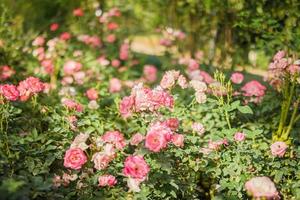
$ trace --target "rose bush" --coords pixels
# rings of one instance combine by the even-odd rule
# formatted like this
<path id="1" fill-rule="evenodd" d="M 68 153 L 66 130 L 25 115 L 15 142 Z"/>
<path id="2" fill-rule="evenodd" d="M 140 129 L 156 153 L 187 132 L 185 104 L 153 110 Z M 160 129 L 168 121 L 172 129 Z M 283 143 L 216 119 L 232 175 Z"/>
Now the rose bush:
<path id="1" fill-rule="evenodd" d="M 185 41 L 185 33 L 179 30 L 162 31 L 164 38 L 159 42 L 167 48 L 167 54 L 160 59 L 163 66 L 150 62 L 147 58 L 131 51 L 130 39 L 126 32 L 126 19 L 120 9 L 115 7 L 102 10 L 100 15 L 94 15 L 100 8 L 96 3 L 91 6 L 81 7 L 70 11 L 71 24 L 67 26 L 63 24 L 52 23 L 49 29 L 32 39 L 32 43 L 21 51 L 22 58 L 19 65 L 30 66 L 25 69 L 18 69 L 18 65 L 13 66 L 9 63 L 1 63 L 0 72 L 0 127 L 1 134 L 0 191 L 4 198 L 18 199 L 22 197 L 32 199 L 221 199 L 244 199 L 252 197 L 258 199 L 300 199 L 300 191 L 299 159 L 300 153 L 298 136 L 299 130 L 299 62 L 288 57 L 284 51 L 279 51 L 274 57 L 269 67 L 271 77 L 267 77 L 267 83 L 260 78 L 255 80 L 240 72 L 206 71 L 200 51 L 194 59 L 174 54 L 169 55 L 172 46 Z M 281 93 L 284 98 L 279 99 Z"/>

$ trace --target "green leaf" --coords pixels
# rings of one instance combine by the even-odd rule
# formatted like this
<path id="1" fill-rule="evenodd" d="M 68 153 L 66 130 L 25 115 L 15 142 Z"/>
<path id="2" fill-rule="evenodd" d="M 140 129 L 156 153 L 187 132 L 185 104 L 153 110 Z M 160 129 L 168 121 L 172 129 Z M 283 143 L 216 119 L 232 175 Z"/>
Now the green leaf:
<path id="1" fill-rule="evenodd" d="M 241 113 L 246 114 L 253 114 L 253 113 L 252 109 L 248 106 L 239 106 L 238 109 Z"/>

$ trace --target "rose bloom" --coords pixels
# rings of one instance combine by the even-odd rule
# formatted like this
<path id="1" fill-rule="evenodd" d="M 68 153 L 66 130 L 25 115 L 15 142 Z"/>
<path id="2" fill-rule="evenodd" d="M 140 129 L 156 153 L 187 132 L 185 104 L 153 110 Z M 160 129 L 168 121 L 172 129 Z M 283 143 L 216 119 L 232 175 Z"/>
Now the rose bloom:
<path id="1" fill-rule="evenodd" d="M 92 88 L 88 89 L 86 92 L 86 96 L 87 96 L 89 100 L 97 100 L 98 98 L 98 93 L 96 89 Z"/>
<path id="2" fill-rule="evenodd" d="M 3 85 L 0 85 L 0 94 L 4 96 L 7 100 L 11 101 L 15 101 L 18 100 L 19 96 L 19 92 L 16 86 L 14 85 L 7 84 Z"/>
<path id="3" fill-rule="evenodd" d="M 108 164 L 112 161 L 113 157 L 104 153 L 105 152 L 99 152 L 95 153 L 92 157 L 92 161 L 94 162 L 94 168 L 98 170 L 102 170 L 108 167 Z"/>
<path id="4" fill-rule="evenodd" d="M 106 37 L 106 41 L 109 43 L 114 43 L 116 39 L 116 36 L 114 34 L 110 34 Z"/>
<path id="5" fill-rule="evenodd" d="M 71 75 L 75 73 L 76 72 L 80 71 L 81 67 L 82 69 L 82 64 L 78 62 L 71 60 L 69 61 L 68 61 L 64 64 L 63 69 L 65 74 L 67 75 Z"/>
<path id="6" fill-rule="evenodd" d="M 138 155 L 133 156 L 133 155 L 127 157 L 124 164 L 123 173 L 124 175 L 133 178 L 137 178 L 141 179 L 145 178 L 148 174 L 150 170 L 149 166 L 148 165 L 145 161 L 143 157 Z"/>
<path id="7" fill-rule="evenodd" d="M 77 111 L 78 112 L 82 112 L 83 110 L 83 106 L 80 104 L 70 99 L 63 99 L 62 104 L 63 102 L 63 105 L 67 107 L 67 108 L 71 110 L 73 109 Z"/>
<path id="8" fill-rule="evenodd" d="M 103 176 L 99 176 L 98 180 L 99 184 L 97 184 L 101 187 L 109 186 L 110 187 L 114 186 L 117 182 L 116 178 L 114 176 L 110 175 L 101 175 Z"/>
<path id="9" fill-rule="evenodd" d="M 242 83 L 244 79 L 244 75 L 242 73 L 236 72 L 232 74 L 230 79 L 233 83 L 238 84 Z"/>
<path id="10" fill-rule="evenodd" d="M 159 124 L 154 124 L 147 133 L 145 141 L 145 147 L 154 152 L 158 152 L 162 149 L 166 148 L 169 140 L 171 139 L 172 132 L 170 128 L 166 126 Z"/>
<path id="11" fill-rule="evenodd" d="M 135 145 L 136 146 L 144 140 L 144 136 L 142 135 L 143 134 L 137 133 L 133 135 L 130 141 L 130 142 L 131 145 Z"/>
<path id="12" fill-rule="evenodd" d="M 160 83 L 160 86 L 164 89 L 169 89 L 174 85 L 176 80 L 179 76 L 179 71 L 171 70 L 172 71 L 167 71 L 164 75 Z"/>
<path id="13" fill-rule="evenodd" d="M 92 100 L 88 103 L 88 108 L 94 110 L 95 110 L 99 108 L 99 104 L 96 102 L 98 101 Z"/>
<path id="14" fill-rule="evenodd" d="M 196 99 L 196 101 L 200 104 L 202 104 L 206 102 L 207 101 L 207 97 L 205 93 L 203 92 L 196 91 L 195 95 Z"/>
<path id="15" fill-rule="evenodd" d="M 71 34 L 67 32 L 63 32 L 60 36 L 60 39 L 63 40 L 67 41 L 67 40 L 71 39 Z"/>
<path id="16" fill-rule="evenodd" d="M 118 24 L 114 22 L 111 22 L 107 24 L 107 28 L 110 30 L 114 30 L 118 29 L 119 25 Z"/>
<path id="17" fill-rule="evenodd" d="M 112 59 L 111 65 L 114 67 L 119 67 L 121 63 L 118 59 L 114 59 L 113 61 Z"/>
<path id="18" fill-rule="evenodd" d="M 254 81 L 251 81 L 245 84 L 241 89 L 244 93 L 242 94 L 245 96 L 253 96 L 260 97 L 264 96 L 266 88 L 266 87 L 257 81 L 256 80 L 252 80 Z"/>
<path id="19" fill-rule="evenodd" d="M 84 15 L 84 13 L 82 9 L 81 8 L 77 8 L 73 10 L 73 15 L 76 16 L 80 17 Z"/>
<path id="20" fill-rule="evenodd" d="M 71 148 L 67 150 L 64 157 L 64 165 L 65 167 L 78 170 L 79 169 L 81 169 L 82 165 L 83 165 L 87 162 L 87 158 L 85 154 L 82 149 L 78 148 Z"/>
<path id="21" fill-rule="evenodd" d="M 44 59 L 41 63 L 42 66 L 47 74 L 52 74 L 54 70 L 54 65 L 52 61 L 53 60 L 47 59 L 45 61 Z"/>
<path id="22" fill-rule="evenodd" d="M 255 198 L 256 199 L 270 199 L 268 200 L 275 199 L 280 199 L 274 183 L 267 177 L 263 176 L 265 177 L 255 177 L 251 179 L 245 183 L 245 188 L 248 194 Z"/>
<path id="23" fill-rule="evenodd" d="M 241 132 L 237 132 L 236 134 L 235 132 L 234 139 L 234 140 L 240 142 L 245 140 L 246 136 L 245 134 Z"/>
<path id="24" fill-rule="evenodd" d="M 281 50 L 282 51 L 279 51 L 274 55 L 273 60 L 276 61 L 277 60 L 278 61 L 284 58 L 285 56 L 285 51 Z"/>
<path id="25" fill-rule="evenodd" d="M 271 152 L 273 156 L 283 157 L 288 147 L 286 143 L 284 142 L 279 141 L 274 143 L 269 147 L 271 148 Z"/>
<path id="26" fill-rule="evenodd" d="M 200 92 L 205 92 L 207 90 L 207 86 L 206 83 L 198 80 L 191 80 L 190 83 L 190 85 L 195 91 Z"/>
<path id="27" fill-rule="evenodd" d="M 163 122 L 163 124 L 170 128 L 170 129 L 174 131 L 178 129 L 179 125 L 179 120 L 176 118 L 171 118 L 167 119 L 167 120 Z"/>
<path id="28" fill-rule="evenodd" d="M 131 96 L 127 96 L 129 97 L 124 97 L 121 101 L 119 105 L 119 111 L 123 118 L 127 118 L 131 116 L 132 112 L 131 111 L 133 107 L 134 103 L 134 98 Z"/>
<path id="29" fill-rule="evenodd" d="M 59 24 L 58 23 L 54 23 L 50 25 L 50 31 L 55 31 L 59 28 Z"/>
<path id="30" fill-rule="evenodd" d="M 83 150 L 89 149 L 87 148 L 89 147 L 86 143 L 87 139 L 89 138 L 89 134 L 79 133 L 81 134 L 77 135 L 72 143 L 70 148 L 79 148 Z"/>
<path id="31" fill-rule="evenodd" d="M 84 78 L 85 80 L 86 75 L 84 71 L 77 71 L 79 72 L 75 72 L 73 75 L 74 79 L 78 85 L 82 85 L 84 82 Z"/>
<path id="32" fill-rule="evenodd" d="M 43 46 L 44 42 L 45 44 L 45 38 L 43 36 L 40 36 L 36 37 L 34 41 L 32 43 L 33 46 Z"/>
<path id="33" fill-rule="evenodd" d="M 15 70 L 14 70 L 10 67 L 6 65 L 4 66 L 0 66 L 0 81 L 4 81 L 6 80 L 16 73 Z"/>
<path id="34" fill-rule="evenodd" d="M 181 134 L 176 134 L 172 135 L 172 136 L 171 140 L 174 145 L 178 147 L 183 147 L 184 145 L 184 136 Z"/>
<path id="35" fill-rule="evenodd" d="M 157 68 L 153 65 L 145 65 L 143 70 L 143 74 L 146 80 L 150 82 L 151 83 L 156 81 L 157 77 Z"/>
<path id="36" fill-rule="evenodd" d="M 193 131 L 197 132 L 200 136 L 204 134 L 205 130 L 204 126 L 200 123 L 194 122 L 192 125 L 192 127 Z"/>
<path id="37" fill-rule="evenodd" d="M 125 140 L 123 134 L 118 131 L 106 131 L 108 132 L 104 132 L 106 133 L 101 137 L 104 142 L 109 143 L 110 143 L 116 146 L 117 149 L 123 149 L 126 145 Z"/>
<path id="38" fill-rule="evenodd" d="M 200 75 L 203 77 L 203 81 L 207 84 L 213 83 L 214 81 L 214 80 L 208 73 L 204 71 L 200 71 Z"/>
<path id="39" fill-rule="evenodd" d="M 199 65 L 197 61 L 193 59 L 190 59 L 188 63 L 188 70 L 191 71 L 197 70 L 199 67 Z"/>
<path id="40" fill-rule="evenodd" d="M 129 44 L 126 42 L 122 44 L 119 51 L 119 56 L 120 60 L 127 60 L 129 56 Z M 137 60 L 133 60 L 132 63 L 133 61 L 133 65 L 135 65 L 134 62 L 135 61 Z"/>
<path id="41" fill-rule="evenodd" d="M 121 91 L 122 85 L 121 86 L 121 81 L 117 78 L 112 78 L 109 82 L 109 92 L 112 93 L 116 93 L 120 91 Z"/>
<path id="42" fill-rule="evenodd" d="M 178 85 L 183 89 L 187 88 L 188 86 L 188 84 L 186 78 L 182 75 L 180 75 L 178 79 Z"/>
<path id="43" fill-rule="evenodd" d="M 42 92 L 45 88 L 44 82 L 43 84 L 38 78 L 32 77 L 28 77 L 28 78 L 20 82 L 17 88 L 20 94 L 20 99 L 21 101 L 25 101 L 29 99 L 32 95 L 38 93 L 38 92 Z"/>

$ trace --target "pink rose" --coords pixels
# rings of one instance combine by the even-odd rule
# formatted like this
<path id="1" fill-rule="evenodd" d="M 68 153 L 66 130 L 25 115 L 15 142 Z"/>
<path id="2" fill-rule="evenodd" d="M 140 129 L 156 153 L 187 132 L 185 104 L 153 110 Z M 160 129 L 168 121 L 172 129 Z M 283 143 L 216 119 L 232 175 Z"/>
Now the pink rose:
<path id="1" fill-rule="evenodd" d="M 99 184 L 97 184 L 101 187 L 109 186 L 110 187 L 114 186 L 117 182 L 116 178 L 114 176 L 110 175 L 101 175 L 103 176 L 99 176 L 98 180 Z"/>
<path id="2" fill-rule="evenodd" d="M 209 75 L 211 74 L 208 74 L 208 73 L 204 71 L 200 71 L 200 75 L 203 77 L 203 81 L 208 84 L 212 83 L 213 81 L 214 83 L 214 79 Z"/>
<path id="3" fill-rule="evenodd" d="M 170 118 L 166 120 L 162 123 L 165 125 L 170 128 L 170 129 L 174 131 L 178 129 L 179 125 L 179 120 L 176 118 Z"/>
<path id="4" fill-rule="evenodd" d="M 251 81 L 245 84 L 241 89 L 244 93 L 242 94 L 245 96 L 253 96 L 260 97 L 264 96 L 266 88 L 266 87 L 262 85 L 262 84 L 255 80 L 254 80 L 252 81 Z"/>
<path id="5" fill-rule="evenodd" d="M 128 43 L 126 42 L 122 44 L 119 51 L 119 56 L 120 60 L 127 60 L 129 56 L 129 48 L 130 48 Z"/>
<path id="6" fill-rule="evenodd" d="M 82 64 L 78 62 L 71 60 L 69 61 L 67 61 L 64 65 L 63 69 L 65 74 L 67 75 L 71 75 L 75 73 L 76 72 L 80 71 L 81 67 L 82 69 Z"/>
<path id="7" fill-rule="evenodd" d="M 184 136 L 181 134 L 176 134 L 172 135 L 172 136 L 171 140 L 174 145 L 178 147 L 183 147 L 184 145 Z"/>
<path id="8" fill-rule="evenodd" d="M 188 84 L 186 78 L 182 75 L 180 75 L 178 79 L 178 85 L 183 89 L 187 88 L 188 86 Z"/>
<path id="9" fill-rule="evenodd" d="M 279 199 L 279 195 L 276 189 L 275 185 L 269 178 L 264 176 L 265 177 L 255 177 L 251 179 L 245 183 L 245 189 L 247 190 L 248 194 L 255 198 L 256 199 L 263 199 L 263 198 L 271 200 L 272 199 Z"/>
<path id="10" fill-rule="evenodd" d="M 112 161 L 113 157 L 104 153 L 105 152 L 99 152 L 95 153 L 92 157 L 92 161 L 94 162 L 94 168 L 98 170 L 102 170 L 108 167 L 108 164 Z"/>
<path id="11" fill-rule="evenodd" d="M 130 117 L 132 113 L 131 112 L 132 109 L 134 105 L 134 98 L 131 96 L 127 96 L 129 97 L 124 97 L 121 101 L 119 105 L 119 111 L 122 116 L 122 117 L 126 118 Z"/>
<path id="12" fill-rule="evenodd" d="M 121 63 L 120 61 L 121 60 L 116 59 L 112 60 L 111 64 L 112 66 L 117 68 L 118 67 L 119 67 Z"/>
<path id="13" fill-rule="evenodd" d="M 116 36 L 114 34 L 110 34 L 106 37 L 106 41 L 109 43 L 114 43 L 116 39 Z"/>
<path id="14" fill-rule="evenodd" d="M 89 149 L 87 148 L 89 147 L 86 143 L 87 139 L 89 138 L 89 134 L 79 133 L 81 134 L 77 135 L 72 143 L 70 148 L 79 148 L 83 150 Z"/>
<path id="15" fill-rule="evenodd" d="M 180 74 L 179 75 L 179 71 L 171 70 L 172 71 L 167 71 L 164 75 L 160 83 L 160 86 L 164 89 L 170 89 L 173 85 L 174 87 L 175 82 L 178 78 Z"/>
<path id="16" fill-rule="evenodd" d="M 278 51 L 274 56 L 273 59 L 274 61 L 278 61 L 284 58 L 286 53 L 284 52 L 286 51 L 280 50 L 282 51 Z"/>
<path id="17" fill-rule="evenodd" d="M 197 61 L 193 59 L 190 59 L 188 65 L 188 70 L 191 71 L 197 70 L 199 67 L 199 65 Z"/>
<path id="18" fill-rule="evenodd" d="M 118 24 L 114 22 L 111 22 L 107 24 L 107 28 L 110 30 L 115 30 L 119 28 L 119 25 Z"/>
<path id="19" fill-rule="evenodd" d="M 84 15 L 84 13 L 82 9 L 81 8 L 77 8 L 73 10 L 73 15 L 76 16 L 80 17 Z"/>
<path id="20" fill-rule="evenodd" d="M 50 31 L 55 31 L 59 28 L 59 24 L 58 23 L 54 23 L 50 25 Z"/>
<path id="21" fill-rule="evenodd" d="M 36 37 L 34 41 L 32 43 L 33 46 L 43 46 L 44 42 L 45 44 L 45 38 L 43 36 L 40 36 Z"/>
<path id="22" fill-rule="evenodd" d="M 16 73 L 15 70 L 14 70 L 10 67 L 6 65 L 4 66 L 0 66 L 0 81 L 4 81 L 6 80 Z"/>
<path id="23" fill-rule="evenodd" d="M 148 174 L 150 170 L 150 169 L 148 165 L 145 161 L 143 157 L 138 155 L 134 156 L 133 155 L 128 157 L 127 157 L 124 164 L 123 174 L 126 176 L 133 178 L 137 178 L 141 179 L 145 178 Z"/>
<path id="24" fill-rule="evenodd" d="M 0 85 L 0 95 L 2 94 L 6 99 L 10 101 L 14 101 L 18 100 L 19 96 L 19 92 L 16 86 L 14 85 L 7 84 L 3 85 Z"/>
<path id="25" fill-rule="evenodd" d="M 234 139 L 234 140 L 240 142 L 245 140 L 246 136 L 245 134 L 241 132 L 237 132 L 236 134 L 235 132 Z"/>
<path id="26" fill-rule="evenodd" d="M 151 65 L 145 65 L 143 71 L 143 72 L 145 79 L 151 83 L 156 81 L 157 77 L 157 68 L 155 66 Z"/>
<path id="27" fill-rule="evenodd" d="M 78 170 L 79 169 L 81 169 L 82 165 L 83 165 L 87 162 L 87 158 L 85 154 L 82 149 L 78 148 L 71 148 L 67 150 L 64 157 L 64 165 L 65 167 Z"/>
<path id="28" fill-rule="evenodd" d="M 288 147 L 286 143 L 284 142 L 279 141 L 274 143 L 269 147 L 271 148 L 271 152 L 273 156 L 283 157 Z"/>
<path id="29" fill-rule="evenodd" d="M 86 96 L 87 96 L 89 100 L 97 100 L 98 98 L 98 93 L 96 89 L 92 88 L 88 89 L 86 92 Z"/>
<path id="30" fill-rule="evenodd" d="M 60 39 L 66 41 L 70 39 L 71 39 L 71 34 L 67 32 L 63 32 L 60 36 Z"/>
<path id="31" fill-rule="evenodd" d="M 194 122 L 192 125 L 192 127 L 193 131 L 197 132 L 200 136 L 204 134 L 205 130 L 204 126 L 200 123 Z"/>
<path id="32" fill-rule="evenodd" d="M 231 79 L 232 82 L 236 84 L 238 84 L 242 83 L 244 79 L 244 75 L 242 73 L 236 72 L 232 74 L 230 79 Z"/>
<path id="33" fill-rule="evenodd" d="M 62 102 L 65 107 L 71 110 L 76 110 L 78 112 L 82 112 L 83 110 L 83 106 L 80 104 L 70 99 L 64 99 L 63 102 Z"/>
<path id="34" fill-rule="evenodd" d="M 137 133 L 133 135 L 130 141 L 130 144 L 133 145 L 137 145 L 144 140 L 144 136 L 142 134 L 138 133 Z"/>
<path id="35" fill-rule="evenodd" d="M 122 85 L 121 86 L 121 82 L 120 80 L 116 78 L 112 78 L 109 82 L 109 92 L 112 93 L 116 93 L 120 91 L 121 91 Z"/>
<path id="36" fill-rule="evenodd" d="M 118 149 L 123 149 L 126 145 L 125 140 L 123 134 L 118 131 L 108 131 L 101 137 L 104 142 L 113 144 Z"/>
<path id="37" fill-rule="evenodd" d="M 168 141 L 171 139 L 172 132 L 170 128 L 166 126 L 160 124 L 156 124 L 152 126 L 151 126 L 149 131 L 147 133 L 145 141 L 145 147 L 154 152 L 158 152 L 162 149 L 166 148 L 167 146 Z"/>

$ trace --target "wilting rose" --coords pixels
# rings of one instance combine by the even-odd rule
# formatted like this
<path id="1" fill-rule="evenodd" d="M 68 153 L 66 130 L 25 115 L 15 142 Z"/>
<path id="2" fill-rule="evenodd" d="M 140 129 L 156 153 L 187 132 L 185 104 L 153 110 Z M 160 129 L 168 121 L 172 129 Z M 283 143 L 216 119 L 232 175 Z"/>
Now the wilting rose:
<path id="1" fill-rule="evenodd" d="M 82 165 L 83 165 L 87 162 L 87 158 L 85 154 L 82 149 L 78 148 L 71 148 L 67 150 L 64 157 L 64 165 L 65 167 L 78 170 L 79 169 L 81 169 Z"/>
<path id="2" fill-rule="evenodd" d="M 245 189 L 247 190 L 248 194 L 255 198 L 260 199 L 270 199 L 268 200 L 275 199 L 279 199 L 279 195 L 276 189 L 275 185 L 269 178 L 264 176 L 265 177 L 255 177 L 251 179 L 245 183 Z"/>
<path id="3" fill-rule="evenodd" d="M 284 142 L 279 141 L 274 143 L 269 147 L 271 148 L 271 152 L 273 156 L 283 157 L 288 147 L 286 143 Z"/>

